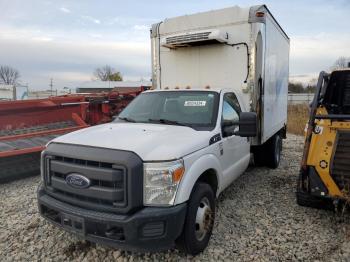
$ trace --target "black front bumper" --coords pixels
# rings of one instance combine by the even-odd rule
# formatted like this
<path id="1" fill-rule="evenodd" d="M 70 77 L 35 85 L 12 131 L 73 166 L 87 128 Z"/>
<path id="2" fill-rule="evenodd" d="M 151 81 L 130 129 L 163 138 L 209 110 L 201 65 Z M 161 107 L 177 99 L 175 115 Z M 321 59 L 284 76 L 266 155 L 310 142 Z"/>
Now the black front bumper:
<path id="1" fill-rule="evenodd" d="M 146 207 L 130 215 L 122 215 L 95 211 L 81 208 L 59 201 L 52 197 L 46 194 L 43 188 L 39 186 L 38 193 L 38 203 L 40 214 L 46 219 L 54 224 L 87 240 L 101 244 L 119 248 L 126 250 L 142 252 L 156 251 L 168 249 L 174 246 L 174 242 L 178 238 L 182 231 L 185 217 L 187 204 L 186 203 L 171 207 L 166 207 L 162 208 L 156 207 Z"/>

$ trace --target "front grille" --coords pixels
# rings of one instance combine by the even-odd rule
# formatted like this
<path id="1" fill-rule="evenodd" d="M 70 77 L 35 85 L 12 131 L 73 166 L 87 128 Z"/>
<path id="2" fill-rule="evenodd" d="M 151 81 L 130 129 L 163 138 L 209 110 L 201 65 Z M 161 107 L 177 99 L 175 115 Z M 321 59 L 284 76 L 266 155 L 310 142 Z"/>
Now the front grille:
<path id="1" fill-rule="evenodd" d="M 335 150 L 331 167 L 331 174 L 335 182 L 338 186 L 340 190 L 350 190 L 350 132 L 339 131 L 338 134 L 336 148 Z"/>
<path id="2" fill-rule="evenodd" d="M 76 206 L 95 211 L 110 212 L 117 214 L 126 214 L 142 208 L 143 204 L 143 163 L 141 158 L 135 153 L 128 151 L 79 145 L 58 143 L 51 142 L 42 154 L 42 172 L 45 182 L 45 192 L 57 200 Z M 87 188 L 77 188 L 70 185 L 66 182 L 66 177 L 73 173 L 86 177 L 91 181 Z"/>
<path id="3" fill-rule="evenodd" d="M 49 192 L 57 198 L 69 203 L 75 204 L 79 206 L 100 210 L 112 211 L 127 206 L 127 170 L 122 166 L 110 163 L 60 156 L 53 156 L 51 155 L 46 157 L 47 161 L 45 161 L 48 166 L 46 168 L 46 185 Z M 82 175 L 90 180 L 90 186 L 87 188 L 75 188 L 66 183 L 66 177 L 71 173 L 76 173 Z"/>
<path id="4" fill-rule="evenodd" d="M 209 36 L 211 32 L 200 32 L 202 33 L 197 33 L 181 35 L 169 37 L 166 38 L 166 44 L 182 44 L 194 42 L 198 41 L 202 41 L 210 39 L 207 37 Z"/>

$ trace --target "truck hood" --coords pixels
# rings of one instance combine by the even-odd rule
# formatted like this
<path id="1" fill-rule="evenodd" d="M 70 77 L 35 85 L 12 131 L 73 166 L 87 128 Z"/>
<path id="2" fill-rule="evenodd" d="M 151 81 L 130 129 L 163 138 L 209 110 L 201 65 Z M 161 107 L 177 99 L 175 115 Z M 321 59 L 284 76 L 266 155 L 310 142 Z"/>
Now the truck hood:
<path id="1" fill-rule="evenodd" d="M 81 145 L 95 147 L 131 151 L 137 154 L 145 161 L 170 160 L 179 158 L 203 148 L 209 145 L 209 140 L 212 135 L 210 131 L 197 131 L 189 127 L 182 126 L 154 124 L 132 123 L 109 123 L 88 128 L 76 131 L 56 138 L 50 142 Z"/>

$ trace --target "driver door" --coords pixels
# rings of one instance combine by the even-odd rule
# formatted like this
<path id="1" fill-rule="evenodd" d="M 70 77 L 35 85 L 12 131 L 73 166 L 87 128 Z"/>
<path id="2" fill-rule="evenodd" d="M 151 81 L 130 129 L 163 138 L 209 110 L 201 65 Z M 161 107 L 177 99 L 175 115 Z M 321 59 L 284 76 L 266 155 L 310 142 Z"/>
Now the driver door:
<path id="1" fill-rule="evenodd" d="M 236 136 L 237 135 L 225 134 L 223 129 L 223 125 L 224 121 L 239 121 L 239 116 L 241 109 L 238 99 L 234 93 L 226 93 L 223 95 L 222 112 L 222 119 L 221 123 L 222 127 L 222 146 L 223 152 L 220 159 L 223 170 L 225 188 L 226 187 L 231 184 L 233 180 L 234 180 L 242 174 L 248 166 L 250 158 L 250 144 L 247 138 Z M 238 127 L 239 126 L 235 127 L 235 131 L 238 131 Z"/>

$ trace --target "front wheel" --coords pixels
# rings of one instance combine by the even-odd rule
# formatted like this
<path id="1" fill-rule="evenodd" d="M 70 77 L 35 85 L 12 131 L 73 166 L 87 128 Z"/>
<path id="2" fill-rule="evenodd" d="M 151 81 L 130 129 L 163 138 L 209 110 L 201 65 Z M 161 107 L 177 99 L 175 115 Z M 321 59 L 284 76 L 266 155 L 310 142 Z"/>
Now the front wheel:
<path id="1" fill-rule="evenodd" d="M 191 255 L 195 255 L 203 251 L 207 246 L 212 233 L 213 226 L 215 217 L 215 198 L 214 193 L 212 189 L 209 184 L 203 183 L 197 183 L 194 187 L 191 194 L 188 205 L 187 213 L 183 230 L 181 235 L 178 239 L 176 244 L 178 248 L 184 252 Z"/>

